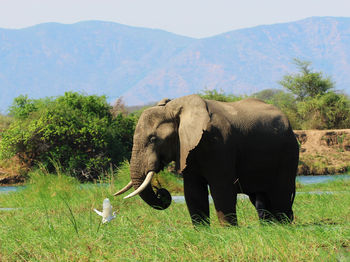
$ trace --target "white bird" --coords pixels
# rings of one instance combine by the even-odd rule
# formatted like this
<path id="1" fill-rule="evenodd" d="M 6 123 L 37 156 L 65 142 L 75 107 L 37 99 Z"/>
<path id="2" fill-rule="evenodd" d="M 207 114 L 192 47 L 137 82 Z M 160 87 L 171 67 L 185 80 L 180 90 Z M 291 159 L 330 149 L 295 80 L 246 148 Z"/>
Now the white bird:
<path id="1" fill-rule="evenodd" d="M 109 199 L 107 197 L 103 202 L 103 211 L 101 212 L 95 209 L 94 210 L 98 215 L 102 216 L 102 223 L 104 223 L 109 222 L 115 218 L 116 218 L 116 212 L 113 212 L 112 214 L 112 206 Z"/>

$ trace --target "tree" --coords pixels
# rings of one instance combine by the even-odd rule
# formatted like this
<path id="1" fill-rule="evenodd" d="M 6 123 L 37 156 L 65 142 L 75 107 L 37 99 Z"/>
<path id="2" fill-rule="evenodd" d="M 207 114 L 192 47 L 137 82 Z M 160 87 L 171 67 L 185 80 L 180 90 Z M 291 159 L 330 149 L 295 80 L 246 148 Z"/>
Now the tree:
<path id="1" fill-rule="evenodd" d="M 293 128 L 312 129 L 322 129 L 345 128 L 350 128 L 350 100 L 343 94 L 338 93 L 334 91 L 334 84 L 330 78 L 331 77 L 323 77 L 322 72 L 313 72 L 310 67 L 311 63 L 309 62 L 293 59 L 301 73 L 285 75 L 279 83 L 285 88 L 295 95 L 296 101 L 286 108 L 280 107 L 292 120 L 292 124 Z"/>
<path id="2" fill-rule="evenodd" d="M 14 120 L 8 129 L 3 132 L 0 144 L 0 158 L 9 158 L 16 155 L 29 166 L 34 166 L 40 163 L 47 167 L 51 172 L 55 170 L 55 163 L 59 163 L 64 169 L 82 180 L 90 180 L 98 177 L 101 171 L 109 168 L 109 164 L 117 164 L 130 156 L 133 130 L 135 125 L 134 119 L 118 114 L 114 119 L 111 113 L 111 107 L 103 96 L 86 96 L 78 93 L 68 92 L 62 96 L 40 100 L 31 100 L 23 96 L 16 98 L 10 110 Z"/>
<path id="3" fill-rule="evenodd" d="M 306 61 L 302 61 L 298 59 L 294 59 L 294 62 L 301 73 L 285 75 L 279 83 L 281 85 L 295 95 L 296 95 L 297 100 L 302 101 L 309 97 L 313 98 L 318 95 L 322 95 L 331 90 L 334 89 L 334 84 L 330 78 L 331 77 L 324 77 L 322 72 L 313 72 L 311 68 L 311 62 Z"/>
<path id="4" fill-rule="evenodd" d="M 119 97 L 113 104 L 111 110 L 112 115 L 115 117 L 120 114 L 124 115 L 125 117 L 128 114 L 123 97 Z"/>

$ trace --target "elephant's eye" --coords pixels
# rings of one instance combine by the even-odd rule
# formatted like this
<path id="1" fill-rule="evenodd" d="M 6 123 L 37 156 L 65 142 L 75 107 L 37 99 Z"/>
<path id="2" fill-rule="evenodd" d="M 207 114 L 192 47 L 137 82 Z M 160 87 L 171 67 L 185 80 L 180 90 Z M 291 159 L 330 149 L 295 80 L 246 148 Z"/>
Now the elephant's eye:
<path id="1" fill-rule="evenodd" d="M 152 143 L 156 143 L 154 142 L 158 139 L 154 136 L 150 136 L 152 137 L 149 137 L 149 142 Z"/>

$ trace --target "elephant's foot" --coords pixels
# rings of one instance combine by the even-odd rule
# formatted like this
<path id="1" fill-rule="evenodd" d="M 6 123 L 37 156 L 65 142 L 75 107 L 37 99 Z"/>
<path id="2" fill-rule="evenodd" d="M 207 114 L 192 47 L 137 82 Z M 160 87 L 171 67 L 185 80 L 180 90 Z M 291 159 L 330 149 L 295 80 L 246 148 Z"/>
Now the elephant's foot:
<path id="1" fill-rule="evenodd" d="M 207 216 L 203 214 L 204 215 L 194 214 L 196 215 L 191 215 L 191 217 L 192 223 L 195 228 L 205 226 L 210 226 L 210 218 Z"/>
<path id="2" fill-rule="evenodd" d="M 293 221 L 294 217 L 293 211 L 291 209 L 290 211 L 284 212 L 277 212 L 274 216 L 275 220 L 280 223 L 287 224 L 291 223 Z"/>
<path id="3" fill-rule="evenodd" d="M 217 211 L 217 214 L 219 221 L 222 226 L 236 226 L 238 225 L 237 220 L 237 215 L 235 213 L 227 214 L 226 215 L 221 211 Z"/>
<path id="4" fill-rule="evenodd" d="M 292 222 L 294 218 L 293 211 L 283 212 L 272 212 L 265 210 L 258 210 L 259 217 L 260 221 L 264 224 L 269 223 L 277 223 L 288 224 Z"/>

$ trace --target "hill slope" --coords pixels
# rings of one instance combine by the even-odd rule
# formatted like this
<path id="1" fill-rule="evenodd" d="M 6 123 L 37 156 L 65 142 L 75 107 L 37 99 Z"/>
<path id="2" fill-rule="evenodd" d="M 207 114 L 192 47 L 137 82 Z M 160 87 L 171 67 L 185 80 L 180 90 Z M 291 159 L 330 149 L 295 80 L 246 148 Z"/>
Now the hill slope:
<path id="1" fill-rule="evenodd" d="M 296 71 L 291 61 L 295 57 L 313 62 L 313 68 L 324 72 L 335 80 L 337 88 L 350 94 L 350 18 L 320 17 L 290 23 L 262 26 L 234 31 L 208 38 L 196 39 L 175 35 L 164 31 L 131 27 L 113 23 L 96 21 L 84 22 L 68 25 L 54 23 L 42 24 L 32 27 L 18 30 L 0 29 L 0 110 L 5 110 L 16 96 L 27 93 L 31 97 L 39 97 L 59 95 L 68 90 L 82 91 L 91 94 L 105 94 L 112 100 L 123 95 L 128 104 L 140 104 L 158 100 L 164 97 L 175 97 L 198 92 L 206 88 L 215 88 L 238 94 L 247 94 L 265 89 L 278 87 L 278 82 L 284 74 Z"/>

